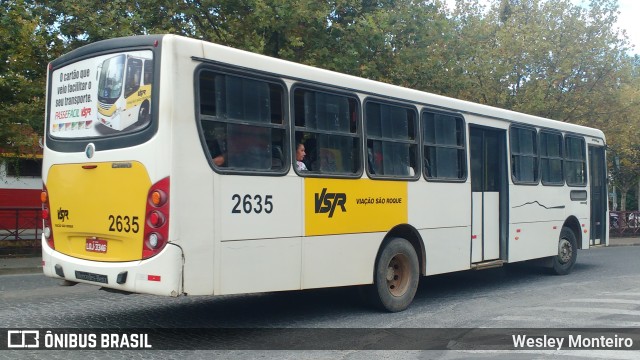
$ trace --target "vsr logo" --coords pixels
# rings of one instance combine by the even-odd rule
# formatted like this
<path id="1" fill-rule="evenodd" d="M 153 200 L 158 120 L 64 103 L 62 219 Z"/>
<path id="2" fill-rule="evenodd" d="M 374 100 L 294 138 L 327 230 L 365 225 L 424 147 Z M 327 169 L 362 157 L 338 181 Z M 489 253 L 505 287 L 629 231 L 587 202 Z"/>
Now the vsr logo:
<path id="1" fill-rule="evenodd" d="M 57 211 L 58 215 L 58 220 L 61 220 L 63 223 L 66 217 L 66 220 L 69 220 L 69 211 L 61 208 Z"/>
<path id="2" fill-rule="evenodd" d="M 346 193 L 327 193 L 327 188 L 323 188 L 321 194 L 315 193 L 315 213 L 329 213 L 329 218 L 333 218 L 332 217 L 337 206 L 341 206 L 342 212 L 346 212 L 346 208 L 345 206 L 347 198 Z"/>

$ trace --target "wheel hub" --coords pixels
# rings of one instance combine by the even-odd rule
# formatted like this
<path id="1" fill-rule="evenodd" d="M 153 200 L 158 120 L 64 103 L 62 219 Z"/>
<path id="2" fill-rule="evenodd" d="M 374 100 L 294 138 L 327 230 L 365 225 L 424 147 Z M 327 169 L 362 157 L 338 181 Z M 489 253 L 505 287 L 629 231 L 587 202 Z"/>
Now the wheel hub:
<path id="1" fill-rule="evenodd" d="M 402 254 L 396 254 L 391 260 L 388 265 L 386 273 L 387 288 L 393 296 L 402 296 L 407 291 L 410 277 L 409 264 L 408 258 Z"/>
<path id="2" fill-rule="evenodd" d="M 573 253 L 573 249 L 570 242 L 566 239 L 561 239 L 559 243 L 559 259 L 562 264 L 566 264 L 567 263 L 571 260 Z"/>

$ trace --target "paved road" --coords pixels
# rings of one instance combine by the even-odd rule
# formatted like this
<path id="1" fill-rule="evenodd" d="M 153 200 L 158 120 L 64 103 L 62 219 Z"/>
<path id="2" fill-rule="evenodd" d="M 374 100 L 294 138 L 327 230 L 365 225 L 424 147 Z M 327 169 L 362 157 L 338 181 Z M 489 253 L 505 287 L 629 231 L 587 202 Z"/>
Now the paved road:
<path id="1" fill-rule="evenodd" d="M 574 272 L 568 276 L 552 276 L 532 267 L 512 267 L 474 272 L 470 271 L 431 277 L 422 279 L 414 304 L 405 312 L 394 314 L 381 313 L 362 306 L 354 289 L 346 288 L 217 297 L 191 297 L 169 298 L 144 295 L 125 295 L 100 291 L 97 287 L 80 284 L 71 288 L 58 286 L 57 281 L 38 274 L 7 275 L 0 277 L 0 322 L 3 328 L 228 328 L 277 328 L 300 329 L 316 328 L 371 329 L 444 328 L 567 328 L 640 327 L 640 246 L 598 248 L 580 252 Z M 390 358 L 528 358 L 602 358 L 633 359 L 640 358 L 640 353 L 631 351 L 526 351 L 508 354 L 497 351 L 363 351 L 280 351 L 258 352 L 239 350 L 191 352 L 192 356 L 206 358 L 218 355 L 237 358 L 258 357 L 270 359 L 291 358 L 334 358 L 355 359 L 375 357 Z M 139 351 L 73 351 L 35 352 L 1 351 L 0 358 L 12 359 L 25 356 L 70 359 L 92 357 L 129 358 L 142 357 L 183 358 L 184 351 L 143 352 Z M 244 333 L 231 341 L 249 341 Z M 251 339 L 258 341 L 263 334 L 251 334 Z"/>

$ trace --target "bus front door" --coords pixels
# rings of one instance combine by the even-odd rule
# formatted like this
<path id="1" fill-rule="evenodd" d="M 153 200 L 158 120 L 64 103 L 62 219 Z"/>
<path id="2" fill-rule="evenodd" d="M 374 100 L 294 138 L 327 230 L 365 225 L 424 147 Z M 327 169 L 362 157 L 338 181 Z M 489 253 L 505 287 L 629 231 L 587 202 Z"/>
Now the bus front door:
<path id="1" fill-rule="evenodd" d="M 471 263 L 478 263 L 501 259 L 505 259 L 506 255 L 507 220 L 507 191 L 508 187 L 507 178 L 506 130 L 490 128 L 470 126 L 470 148 L 471 170 L 472 204 L 472 230 Z"/>

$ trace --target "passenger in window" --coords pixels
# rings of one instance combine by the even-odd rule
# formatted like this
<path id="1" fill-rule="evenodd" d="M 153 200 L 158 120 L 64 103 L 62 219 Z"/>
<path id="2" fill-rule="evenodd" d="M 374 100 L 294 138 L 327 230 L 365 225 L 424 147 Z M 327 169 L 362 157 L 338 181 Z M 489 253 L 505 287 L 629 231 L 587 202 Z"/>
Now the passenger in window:
<path id="1" fill-rule="evenodd" d="M 224 165 L 226 161 L 225 156 L 221 149 L 221 147 L 218 141 L 214 140 L 211 145 L 210 148 L 213 161 L 216 166 L 224 166 Z"/>
<path id="2" fill-rule="evenodd" d="M 308 170 L 304 162 L 303 163 L 304 158 L 306 155 L 305 148 L 304 144 L 300 143 L 298 143 L 296 147 L 296 164 L 297 170 L 302 171 L 306 171 Z"/>
<path id="3" fill-rule="evenodd" d="M 370 174 L 376 174 L 376 164 L 374 160 L 372 145 L 369 145 L 367 151 L 367 158 Z"/>
<path id="4" fill-rule="evenodd" d="M 206 141 L 209 148 L 214 164 L 219 167 L 226 166 L 227 159 L 226 152 L 227 154 L 226 148 L 226 144 L 224 140 L 217 134 L 210 139 Z"/>
<path id="5" fill-rule="evenodd" d="M 408 166 L 409 176 L 414 177 L 416 173 L 416 164 L 417 166 L 416 155 L 415 150 L 410 150 L 409 155 L 409 162 Z"/>
<path id="6" fill-rule="evenodd" d="M 317 158 L 316 154 L 317 150 L 317 143 L 315 138 L 311 137 L 304 140 L 305 151 L 305 155 L 303 161 L 308 171 L 314 171 L 315 167 L 314 168 L 314 163 L 316 163 Z"/>
<path id="7" fill-rule="evenodd" d="M 424 167 L 425 173 L 427 178 L 429 178 L 433 177 L 432 171 L 429 159 L 428 158 L 428 154 L 425 150 Z"/>

